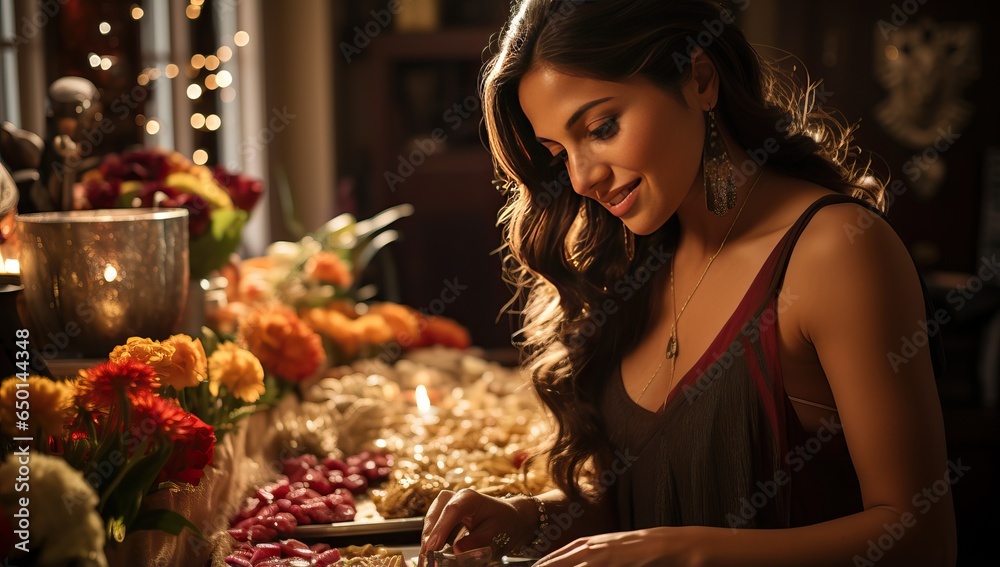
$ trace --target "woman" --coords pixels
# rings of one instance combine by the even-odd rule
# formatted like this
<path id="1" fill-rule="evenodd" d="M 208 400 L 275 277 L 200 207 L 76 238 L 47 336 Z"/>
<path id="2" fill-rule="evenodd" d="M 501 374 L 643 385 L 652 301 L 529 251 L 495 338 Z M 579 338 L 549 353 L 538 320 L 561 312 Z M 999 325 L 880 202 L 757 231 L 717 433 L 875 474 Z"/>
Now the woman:
<path id="1" fill-rule="evenodd" d="M 442 493 L 425 518 L 423 551 L 441 549 L 459 526 L 469 531 L 454 544 L 458 551 L 487 546 L 499 553 L 523 550 L 546 555 L 537 565 L 792 565 L 954 565 L 956 540 L 941 412 L 934 381 L 942 362 L 938 336 L 916 352 L 902 349 L 902 338 L 917 336 L 932 308 L 909 255 L 883 214 L 887 204 L 885 188 L 858 161 L 850 130 L 815 107 L 815 95 L 761 61 L 732 22 L 733 15 L 704 0 L 524 0 L 517 6 L 483 78 L 483 102 L 490 147 L 509 200 L 500 217 L 505 230 L 507 276 L 525 294 L 520 342 L 538 394 L 555 418 L 555 439 L 547 459 L 557 490 L 535 497 L 492 498 L 469 491 Z"/>

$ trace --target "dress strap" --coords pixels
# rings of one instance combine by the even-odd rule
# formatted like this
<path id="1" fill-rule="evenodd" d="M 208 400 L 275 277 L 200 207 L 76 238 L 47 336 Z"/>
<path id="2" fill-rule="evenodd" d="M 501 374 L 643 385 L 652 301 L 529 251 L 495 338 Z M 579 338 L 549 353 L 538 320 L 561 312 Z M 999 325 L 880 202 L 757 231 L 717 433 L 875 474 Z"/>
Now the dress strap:
<path id="1" fill-rule="evenodd" d="M 769 285 L 766 297 L 770 298 L 760 306 L 755 316 L 760 316 L 766 309 L 781 288 L 790 257 L 798 238 L 814 214 L 823 207 L 834 204 L 851 202 L 866 208 L 886 222 L 895 230 L 889 218 L 880 210 L 871 204 L 853 196 L 841 193 L 834 193 L 822 196 L 815 201 L 805 210 L 783 238 L 783 242 L 778 245 L 782 247 Z M 929 344 L 935 376 L 939 378 L 946 372 L 946 365 L 943 338 L 939 332 L 930 338 Z M 935 309 L 922 276 L 919 281 L 924 299 L 925 309 L 925 315 L 929 321 L 934 317 Z"/>

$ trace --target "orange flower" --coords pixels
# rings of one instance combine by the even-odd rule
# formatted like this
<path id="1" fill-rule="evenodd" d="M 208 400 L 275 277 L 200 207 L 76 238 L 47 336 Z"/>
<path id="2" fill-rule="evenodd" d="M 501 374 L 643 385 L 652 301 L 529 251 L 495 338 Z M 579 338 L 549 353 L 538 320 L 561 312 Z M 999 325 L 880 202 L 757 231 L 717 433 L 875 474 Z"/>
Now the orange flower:
<path id="1" fill-rule="evenodd" d="M 353 321 L 338 310 L 332 309 L 315 308 L 304 310 L 303 315 L 304 322 L 317 332 L 330 339 L 344 355 L 348 359 L 353 359 L 359 348 L 359 341 L 351 326 Z"/>
<path id="2" fill-rule="evenodd" d="M 325 354 L 320 337 L 291 310 L 282 306 L 267 308 L 259 308 L 253 311 L 249 315 L 240 325 L 239 333 L 249 350 L 259 359 L 265 370 L 281 378 L 292 381 L 299 381 L 316 374 L 325 359 Z"/>
<path id="3" fill-rule="evenodd" d="M 256 402 L 265 391 L 264 378 L 264 371 L 259 360 L 251 353 L 231 342 L 221 343 L 208 360 L 210 379 L 209 389 L 212 395 L 218 396 L 220 384 L 226 387 L 236 398 L 248 402 Z"/>
<path id="4" fill-rule="evenodd" d="M 394 303 L 387 302 L 373 305 L 368 313 L 381 315 L 392 329 L 396 340 L 402 347 L 407 348 L 419 341 L 421 332 L 420 327 L 420 316 L 418 312 L 409 307 Z"/>
<path id="5" fill-rule="evenodd" d="M 119 392 L 124 392 L 129 399 L 133 400 L 159 387 L 154 369 L 147 364 L 125 356 L 121 361 L 104 362 L 82 373 L 76 385 L 76 396 L 78 404 L 91 411 L 111 408 L 117 405 L 119 400 Z"/>
<path id="6" fill-rule="evenodd" d="M 471 338 L 467 329 L 454 320 L 446 317 L 436 316 L 428 316 L 422 334 L 429 344 L 433 344 L 462 349 L 468 348 L 471 343 Z"/>
<path id="7" fill-rule="evenodd" d="M 341 287 L 349 287 L 353 281 L 353 277 L 348 267 L 338 255 L 327 251 L 320 251 L 310 257 L 305 266 L 305 273 L 308 278 L 317 281 L 332 284 Z"/>
<path id="8" fill-rule="evenodd" d="M 381 314 L 368 313 L 351 322 L 351 330 L 361 343 L 372 345 L 379 345 L 394 340 L 395 336 L 392 328 L 385 318 Z"/>
<path id="9" fill-rule="evenodd" d="M 163 342 L 163 346 L 173 348 L 174 352 L 170 360 L 170 365 L 167 369 L 158 372 L 161 383 L 168 386 L 172 386 L 177 390 L 198 385 L 206 378 L 206 354 L 200 339 L 192 339 L 189 335 L 179 334 L 172 336 Z"/>

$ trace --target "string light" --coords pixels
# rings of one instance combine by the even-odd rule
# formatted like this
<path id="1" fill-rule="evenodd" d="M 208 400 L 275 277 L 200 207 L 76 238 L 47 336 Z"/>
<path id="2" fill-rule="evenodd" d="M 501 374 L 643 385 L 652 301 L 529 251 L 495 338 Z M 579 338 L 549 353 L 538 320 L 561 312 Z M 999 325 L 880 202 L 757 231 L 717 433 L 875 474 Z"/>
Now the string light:
<path id="1" fill-rule="evenodd" d="M 225 62 L 229 61 L 233 53 L 231 48 L 227 46 L 223 45 L 217 51 L 217 56 L 221 62 Z"/>
<path id="2" fill-rule="evenodd" d="M 206 117 L 205 125 L 208 130 L 213 131 L 217 130 L 221 125 L 221 118 L 215 114 L 211 114 Z"/>
<path id="3" fill-rule="evenodd" d="M 137 82 L 140 86 L 144 86 L 148 84 L 149 82 L 149 76 L 145 73 L 141 73 L 137 78 Z"/>
<path id="4" fill-rule="evenodd" d="M 205 165 L 208 160 L 208 154 L 206 150 L 202 149 L 199 149 L 192 153 L 192 161 L 197 165 Z"/>
<path id="5" fill-rule="evenodd" d="M 144 125 L 146 121 L 146 117 L 142 114 L 137 114 L 135 118 L 135 122 L 137 126 L 142 126 Z"/>
<path id="6" fill-rule="evenodd" d="M 176 77 L 179 73 L 179 69 L 176 64 L 170 63 L 165 67 L 165 73 L 167 77 L 172 79 Z"/>
<path id="7" fill-rule="evenodd" d="M 234 43 L 239 47 L 243 47 L 248 44 L 250 39 L 249 34 L 245 31 L 238 31 L 234 36 Z"/>
<path id="8" fill-rule="evenodd" d="M 111 27 L 109 23 L 105 21 L 101 21 L 99 25 L 99 30 L 102 35 L 106 35 L 110 33 L 111 29 Z"/>
<path id="9" fill-rule="evenodd" d="M 95 68 L 101 65 L 101 57 L 94 53 L 90 53 L 88 57 L 88 61 L 92 68 Z"/>
<path id="10" fill-rule="evenodd" d="M 219 86 L 224 88 L 229 87 L 232 83 L 233 79 L 231 74 L 228 70 L 224 70 L 219 72 L 217 76 L 217 82 Z"/>
<path id="11" fill-rule="evenodd" d="M 139 5 L 133 4 L 131 8 L 131 12 L 130 13 L 132 18 L 137 21 L 143 17 L 144 13 L 143 9 Z"/>
<path id="12" fill-rule="evenodd" d="M 201 54 L 196 54 L 191 57 L 191 66 L 197 69 L 201 69 L 205 64 L 205 56 Z"/>
<path id="13" fill-rule="evenodd" d="M 196 113 L 191 116 L 190 122 L 192 127 L 196 129 L 199 129 L 205 126 L 205 116 L 200 113 Z"/>
<path id="14" fill-rule="evenodd" d="M 214 90 L 218 88 L 217 78 L 215 74 L 209 74 L 205 79 L 205 84 L 206 88 L 210 90 Z"/>
<path id="15" fill-rule="evenodd" d="M 187 89 L 187 94 L 188 98 L 194 100 L 200 97 L 202 93 L 201 87 L 197 84 L 190 84 Z"/>
<path id="16" fill-rule="evenodd" d="M 193 4 L 186 7 L 185 13 L 188 18 L 193 20 L 198 18 L 201 13 L 201 7 Z"/>
<path id="17" fill-rule="evenodd" d="M 210 71 L 215 71 L 219 67 L 220 63 L 220 59 L 215 55 L 208 55 L 205 59 L 205 68 Z"/>
<path id="18" fill-rule="evenodd" d="M 220 98 L 222 102 L 227 103 L 232 102 L 235 98 L 236 94 L 233 88 L 230 87 L 221 89 L 220 94 Z"/>
<path id="19" fill-rule="evenodd" d="M 146 131 L 149 135 L 153 135 L 157 134 L 160 128 L 158 121 L 154 119 L 150 119 L 145 125 Z"/>
<path id="20" fill-rule="evenodd" d="M 108 70 L 111 68 L 112 64 L 111 58 L 106 57 L 101 58 L 100 67 L 103 70 Z"/>

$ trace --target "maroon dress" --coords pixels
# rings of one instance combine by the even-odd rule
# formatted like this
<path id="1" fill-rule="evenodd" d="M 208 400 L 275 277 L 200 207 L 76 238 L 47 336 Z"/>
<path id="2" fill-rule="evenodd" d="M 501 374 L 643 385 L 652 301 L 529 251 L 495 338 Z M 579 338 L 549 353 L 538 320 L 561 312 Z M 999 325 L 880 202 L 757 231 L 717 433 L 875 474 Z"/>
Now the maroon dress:
<path id="1" fill-rule="evenodd" d="M 603 388 L 601 408 L 609 439 L 627 468 L 617 465 L 614 476 L 604 475 L 617 502 L 621 531 L 662 526 L 697 525 L 736 528 L 780 528 L 807 525 L 862 511 L 860 488 L 838 419 L 827 421 L 815 435 L 805 432 L 785 391 L 778 356 L 777 311 L 782 280 L 795 243 L 813 214 L 824 205 L 847 202 L 857 203 L 886 218 L 876 209 L 848 195 L 832 194 L 818 199 L 805 211 L 774 248 L 739 305 L 706 352 L 674 388 L 660 412 L 651 412 L 632 402 L 623 385 L 619 368 Z M 943 371 L 943 352 L 939 333 L 931 344 L 936 376 Z M 921 283 L 928 316 L 934 312 L 926 287 Z"/>

